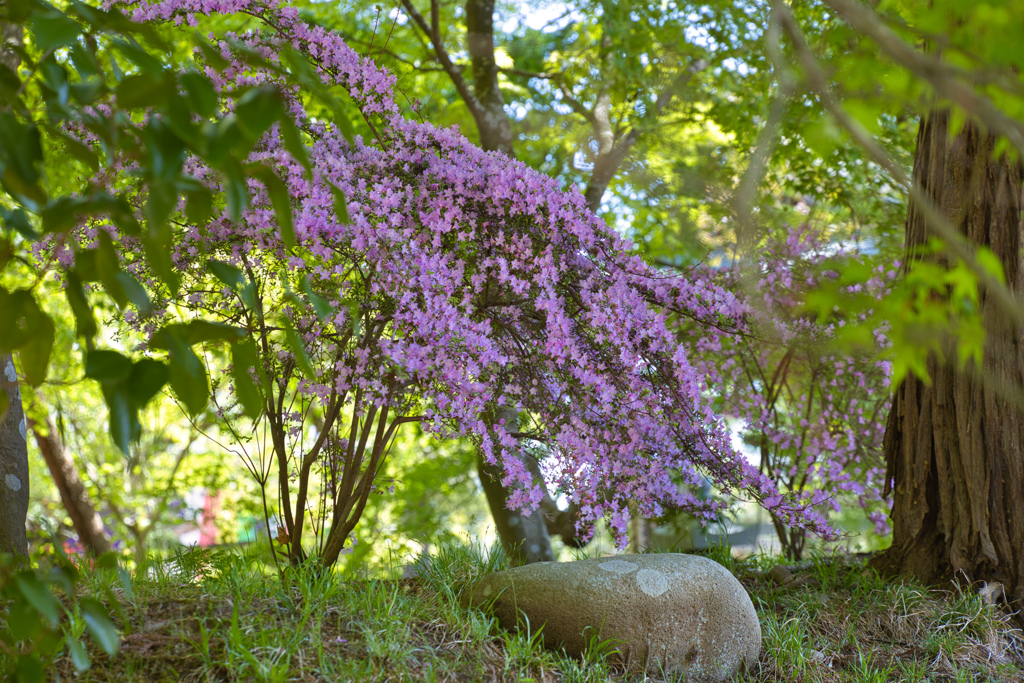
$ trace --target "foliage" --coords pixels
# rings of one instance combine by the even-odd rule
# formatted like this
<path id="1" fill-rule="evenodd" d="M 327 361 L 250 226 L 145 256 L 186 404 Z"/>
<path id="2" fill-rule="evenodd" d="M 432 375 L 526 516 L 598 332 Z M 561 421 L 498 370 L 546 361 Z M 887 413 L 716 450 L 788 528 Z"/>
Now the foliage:
<path id="1" fill-rule="evenodd" d="M 102 603 L 93 597 L 79 596 L 80 569 L 60 553 L 58 561 L 48 570 L 24 567 L 20 558 L 0 554 L 0 594 L 4 611 L 0 625 L 0 668 L 10 680 L 22 683 L 37 683 L 46 679 L 45 670 L 66 650 L 76 670 L 82 672 L 90 668 L 91 659 L 81 639 L 82 633 L 87 630 L 94 643 L 108 655 L 115 655 L 119 647 L 119 636 Z M 107 554 L 94 559 L 92 569 L 100 571 L 119 571 L 115 554 Z M 120 609 L 118 599 L 108 589 L 107 600 Z M 63 599 L 57 598 L 56 591 L 63 593 Z"/>
<path id="2" fill-rule="evenodd" d="M 898 265 L 884 263 L 872 267 L 866 258 L 844 253 L 834 244 L 824 241 L 820 231 L 807 225 L 791 228 L 785 240 L 769 240 L 757 269 L 750 273 L 738 264 L 720 268 L 700 266 L 690 276 L 712 280 L 733 292 L 748 308 L 747 326 L 738 331 L 716 331 L 696 341 L 694 353 L 723 414 L 741 419 L 743 441 L 757 453 L 760 471 L 773 479 L 780 491 L 795 491 L 803 502 L 829 513 L 839 513 L 842 504 L 852 499 L 868 510 L 877 534 L 887 535 L 887 508 L 883 496 L 885 467 L 880 456 L 889 396 L 890 361 L 884 358 L 889 345 L 884 327 L 867 334 L 862 321 L 870 318 L 870 310 L 857 317 L 835 307 L 820 315 L 805 305 L 810 292 L 820 292 L 824 284 L 838 280 L 841 272 L 857 270 L 842 292 L 875 301 L 885 298 L 896 277 Z M 804 532 L 772 517 L 783 551 L 789 557 L 799 559 L 806 541 Z M 859 346 L 851 350 L 848 343 L 853 335 Z M 862 273 L 870 268 L 870 279 Z"/>
<path id="3" fill-rule="evenodd" d="M 84 374 L 100 384 L 110 413 L 110 433 L 123 451 L 140 432 L 138 413 L 167 382 L 189 412 L 196 415 L 207 405 L 208 377 L 189 346 L 213 339 L 238 340 L 239 331 L 201 325 L 163 330 L 166 359 L 131 359 L 114 350 L 94 348 L 99 329 L 89 285 L 94 282 L 125 312 L 129 307 L 147 316 L 154 308 L 148 291 L 124 266 L 144 253 L 157 279 L 172 292 L 180 286 L 170 261 L 172 230 L 169 220 L 184 196 L 187 214 L 198 221 L 222 204 L 236 218 L 248 200 L 247 174 L 277 189 L 282 184 L 270 170 L 241 164 L 261 133 L 277 122 L 297 145 L 298 132 L 289 127 L 278 88 L 244 83 L 225 97 L 232 103 L 229 111 L 213 112 L 216 98 L 211 80 L 193 69 L 180 71 L 171 46 L 151 27 L 129 21 L 115 9 L 100 9 L 75 1 L 65 12 L 38 0 L 15 0 L 0 7 L 0 21 L 28 28 L 25 47 L 10 46 L 21 58 L 19 70 L 0 64 L 0 186 L 0 213 L 5 231 L 0 266 L 6 276 L 30 281 L 13 290 L 0 287 L 0 308 L 14 323 L 0 327 L 0 346 L 16 353 L 28 384 L 38 386 L 47 376 L 55 329 L 51 318 L 40 305 L 36 289 L 60 261 L 62 286 L 86 354 Z M 81 222 L 100 215 L 137 240 L 141 254 L 118 254 L 106 234 L 97 237 L 96 248 L 82 254 L 67 232 Z M 214 194 L 206 184 L 181 172 L 186 155 L 202 158 L 214 173 L 224 176 L 224 193 Z M 286 206 L 279 206 L 282 231 L 291 225 Z M 44 242 L 56 248 L 41 259 L 35 257 Z M 207 113 L 205 125 L 195 125 L 191 112 Z M 196 43 L 210 51 L 201 37 Z"/>
<path id="4" fill-rule="evenodd" d="M 594 651 L 590 659 L 573 659 L 537 646 L 526 634 L 506 634 L 487 613 L 459 607 L 459 593 L 481 574 L 508 567 L 500 548 L 491 551 L 454 542 L 440 547 L 417 578 L 395 579 L 394 572 L 345 578 L 335 572 L 296 571 L 290 584 L 267 580 L 267 570 L 247 551 L 195 551 L 196 558 L 183 560 L 187 568 L 209 563 L 220 570 L 186 575 L 163 574 L 135 576 L 134 591 L 116 624 L 125 634 L 119 656 L 79 677 L 84 681 L 156 681 L 207 678 L 281 680 L 303 677 L 319 680 L 374 680 L 389 677 L 411 680 L 477 681 L 497 677 L 553 682 L 562 680 L 642 682 Z M 757 608 L 765 645 L 755 671 L 737 676 L 737 683 L 782 683 L 802 674 L 805 681 L 972 680 L 1013 683 L 1024 673 L 1024 633 L 1012 627 L 1007 617 L 968 592 L 934 593 L 915 583 L 888 583 L 864 566 L 862 557 L 818 555 L 793 568 L 790 580 L 780 585 L 767 572 L 779 559 L 766 554 L 738 560 L 725 549 L 723 558 L 744 585 Z M 63 679 L 73 676 L 72 662 L 66 655 L 55 662 L 54 673 Z M 181 643 L 180 648 L 152 648 L 153 641 Z M 888 680 L 878 674 L 890 670 Z"/>

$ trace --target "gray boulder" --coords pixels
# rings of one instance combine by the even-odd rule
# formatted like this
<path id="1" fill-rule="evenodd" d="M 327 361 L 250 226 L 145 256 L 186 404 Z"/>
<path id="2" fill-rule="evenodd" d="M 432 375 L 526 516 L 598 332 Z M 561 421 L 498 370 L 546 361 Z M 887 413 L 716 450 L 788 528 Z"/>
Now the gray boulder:
<path id="1" fill-rule="evenodd" d="M 627 666 L 654 674 L 682 675 L 690 682 L 720 682 L 755 665 L 761 648 L 761 630 L 751 599 L 737 579 L 720 564 L 700 556 L 680 554 L 645 554 L 618 556 L 565 563 L 543 562 L 494 573 L 478 579 L 463 597 L 463 606 L 482 607 L 490 605 L 502 628 L 514 629 L 525 614 L 534 633 L 544 623 L 541 633 L 546 648 L 562 648 L 570 655 L 581 655 L 595 634 L 603 641 L 610 639 Z"/>

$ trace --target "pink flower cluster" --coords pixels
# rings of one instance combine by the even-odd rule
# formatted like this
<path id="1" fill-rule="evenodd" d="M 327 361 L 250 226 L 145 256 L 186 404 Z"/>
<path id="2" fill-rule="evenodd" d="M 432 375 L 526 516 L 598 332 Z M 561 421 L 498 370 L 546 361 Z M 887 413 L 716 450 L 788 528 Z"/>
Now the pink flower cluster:
<path id="1" fill-rule="evenodd" d="M 876 534 L 888 535 L 888 501 L 883 500 L 885 468 L 882 458 L 882 443 L 889 400 L 890 363 L 877 353 L 888 345 L 884 330 L 875 330 L 872 347 L 857 352 L 841 351 L 834 344 L 843 326 L 857 322 L 837 310 L 824 320 L 804 307 L 806 295 L 835 279 L 854 259 L 823 239 L 821 233 L 805 224 L 789 231 L 785 238 L 772 240 L 762 252 L 768 255 L 751 274 L 738 267 L 718 270 L 702 266 L 692 277 L 716 283 L 736 293 L 747 309 L 746 326 L 739 332 L 713 329 L 691 342 L 698 371 L 707 376 L 713 390 L 722 402 L 721 412 L 742 422 L 742 440 L 760 456 L 760 471 L 771 478 L 780 490 L 797 494 L 801 501 L 825 512 L 839 512 L 842 504 L 856 500 L 875 524 Z M 890 263 L 873 267 L 865 282 L 844 286 L 845 294 L 860 293 L 880 298 L 894 282 L 897 268 Z"/>
<path id="2" fill-rule="evenodd" d="M 425 427 L 439 437 L 466 437 L 478 441 L 488 461 L 503 465 L 506 484 L 516 490 L 509 507 L 534 508 L 543 494 L 521 460 L 526 450 L 541 458 L 555 485 L 582 504 L 582 526 L 606 514 L 615 528 L 624 531 L 630 502 L 646 517 L 660 516 L 666 506 L 681 507 L 710 520 L 721 504 L 698 500 L 681 484 L 696 483 L 704 472 L 724 491 L 755 497 L 787 523 L 830 534 L 824 518 L 794 496 L 780 495 L 772 479 L 733 450 L 727 428 L 711 408 L 701 367 L 690 362 L 694 339 L 682 345 L 665 321 L 669 312 L 693 321 L 696 336 L 709 328 L 736 327 L 747 310 L 730 292 L 707 280 L 689 280 L 654 270 L 587 208 L 580 193 L 560 191 L 557 181 L 499 154 L 480 151 L 454 130 L 405 121 L 391 97 L 395 78 L 355 53 L 337 35 L 302 22 L 293 7 L 260 5 L 249 0 L 171 0 L 131 5 L 136 19 L 176 20 L 202 14 L 245 12 L 262 19 L 264 28 L 238 38 L 271 58 L 285 42 L 306 54 L 326 86 L 342 88 L 375 129 L 378 140 L 347 142 L 334 125 L 308 120 L 297 98 L 289 108 L 308 135 L 313 177 L 286 151 L 273 129 L 250 157 L 274 167 L 289 186 L 298 245 L 286 249 L 262 185 L 250 182 L 254 203 L 239 225 L 220 215 L 208 225 L 191 225 L 178 241 L 174 257 L 187 282 L 181 303 L 233 321 L 244 315 L 238 298 L 212 283 L 204 259 L 215 257 L 255 272 L 264 295 L 279 294 L 276 305 L 285 305 L 279 272 L 294 280 L 305 274 L 314 292 L 332 305 L 334 314 L 321 318 L 308 311 L 292 310 L 291 318 L 307 344 L 317 374 L 301 385 L 306 397 L 344 396 L 359 414 L 372 404 L 423 418 Z M 228 70 L 207 72 L 225 91 L 238 84 L 280 80 L 238 60 Z M 483 417 L 507 406 L 519 413 L 518 435 Z M 339 222 L 328 182 L 344 191 L 350 222 Z M 196 177 L 215 177 L 193 160 L 189 168 Z M 277 339 L 278 357 L 288 357 L 287 345 Z M 234 58 L 230 45 L 221 42 L 224 55 Z"/>

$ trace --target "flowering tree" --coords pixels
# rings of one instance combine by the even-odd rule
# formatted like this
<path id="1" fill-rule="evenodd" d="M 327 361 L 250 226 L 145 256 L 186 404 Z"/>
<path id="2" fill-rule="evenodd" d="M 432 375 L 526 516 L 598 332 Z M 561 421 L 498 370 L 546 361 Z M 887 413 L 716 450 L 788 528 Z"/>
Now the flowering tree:
<path id="1" fill-rule="evenodd" d="M 127 270 L 160 296 L 152 312 L 127 318 L 148 336 L 148 346 L 201 375 L 202 365 L 190 346 L 220 339 L 233 340 L 229 388 L 255 424 L 252 432 L 236 429 L 231 405 L 222 410 L 253 473 L 265 485 L 276 471 L 281 540 L 292 563 L 305 560 L 304 534 L 312 527 L 321 564 L 333 565 L 361 514 L 399 427 L 415 421 L 440 438 L 456 436 L 477 440 L 487 460 L 504 468 L 504 485 L 517 489 L 508 506 L 532 510 L 544 495 L 528 468 L 528 457 L 541 457 L 555 484 L 580 504 L 582 526 L 605 514 L 618 534 L 625 532 L 630 501 L 645 516 L 658 516 L 667 505 L 711 517 L 720 504 L 696 499 L 678 486 L 706 472 L 723 490 L 753 495 L 784 522 L 828 533 L 822 516 L 778 492 L 772 482 L 732 450 L 724 424 L 711 410 L 701 375 L 665 323 L 667 314 L 683 315 L 701 330 L 736 327 L 743 310 L 733 296 L 708 282 L 683 280 L 652 269 L 586 207 L 582 195 L 560 191 L 555 181 L 505 157 L 481 151 L 453 131 L 404 120 L 391 97 L 394 79 L 348 48 L 338 36 L 301 22 L 295 8 L 258 6 L 244 1 L 177 1 L 133 6 L 134 19 L 194 22 L 196 14 L 241 12 L 259 20 L 261 28 L 205 51 L 202 66 L 221 105 L 195 115 L 245 124 L 240 110 L 257 119 L 278 93 L 292 121 L 278 121 L 258 137 L 240 169 L 211 168 L 209 156 L 181 155 L 167 182 L 212 186 L 228 199 L 209 219 L 189 205 L 160 207 L 151 187 L 143 211 L 171 215 L 180 229 L 169 255 L 146 250 L 140 238 L 97 220 L 84 233 L 94 247 L 119 242 Z M 307 115 L 296 80 L 311 88 L 345 90 L 363 117 L 371 142 Z M 256 83 L 262 89 L 240 103 L 223 96 Z M 161 136 L 176 136 L 183 123 L 151 121 Z M 170 374 L 171 387 L 188 406 L 192 389 Z M 174 323 L 170 312 L 184 308 L 196 314 L 192 323 Z M 113 184 L 124 172 L 115 166 L 101 181 Z M 94 356 L 95 366 L 117 358 Z"/>
<path id="2" fill-rule="evenodd" d="M 722 270 L 703 266 L 690 276 L 734 291 L 746 309 L 745 325 L 737 331 L 712 328 L 706 334 L 692 337 L 696 369 L 707 376 L 722 413 L 740 420 L 742 440 L 759 454 L 759 470 L 772 479 L 780 490 L 795 493 L 801 501 L 825 513 L 837 512 L 852 498 L 866 511 L 879 535 L 888 535 L 888 501 L 883 498 L 885 467 L 881 455 L 889 393 L 890 362 L 883 355 L 889 343 L 881 327 L 865 338 L 871 310 L 863 309 L 853 319 L 836 311 L 832 304 L 812 301 L 815 297 L 827 299 L 829 287 L 846 297 L 878 299 L 886 294 L 899 268 L 890 264 L 872 267 L 840 252 L 808 224 L 789 230 L 785 238 L 769 238 L 755 272 L 749 273 L 736 264 Z M 785 555 L 799 560 L 805 545 L 807 533 L 772 514 L 773 524 Z M 860 351 L 850 351 L 850 341 L 860 342 Z M 862 338 L 850 339 L 847 331 L 853 331 Z M 840 282 L 839 271 L 848 272 Z M 869 272 L 851 273 L 856 268 Z"/>

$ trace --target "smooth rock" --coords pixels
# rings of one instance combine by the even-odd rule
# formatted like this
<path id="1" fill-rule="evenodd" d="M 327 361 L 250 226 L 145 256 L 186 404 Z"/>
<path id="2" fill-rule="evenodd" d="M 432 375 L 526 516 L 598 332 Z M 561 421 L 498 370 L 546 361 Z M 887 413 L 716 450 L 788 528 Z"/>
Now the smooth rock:
<path id="1" fill-rule="evenodd" d="M 660 553 L 602 558 L 565 563 L 542 562 L 491 574 L 479 579 L 463 597 L 463 606 L 491 607 L 502 628 L 514 629 L 525 614 L 534 633 L 544 624 L 541 634 L 546 648 L 562 647 L 570 655 L 582 655 L 597 629 L 599 641 L 610 639 L 627 666 L 655 675 L 670 674 L 695 683 L 726 681 L 737 672 L 752 668 L 761 650 L 761 629 L 750 598 L 738 580 L 720 564 L 696 555 Z"/>

